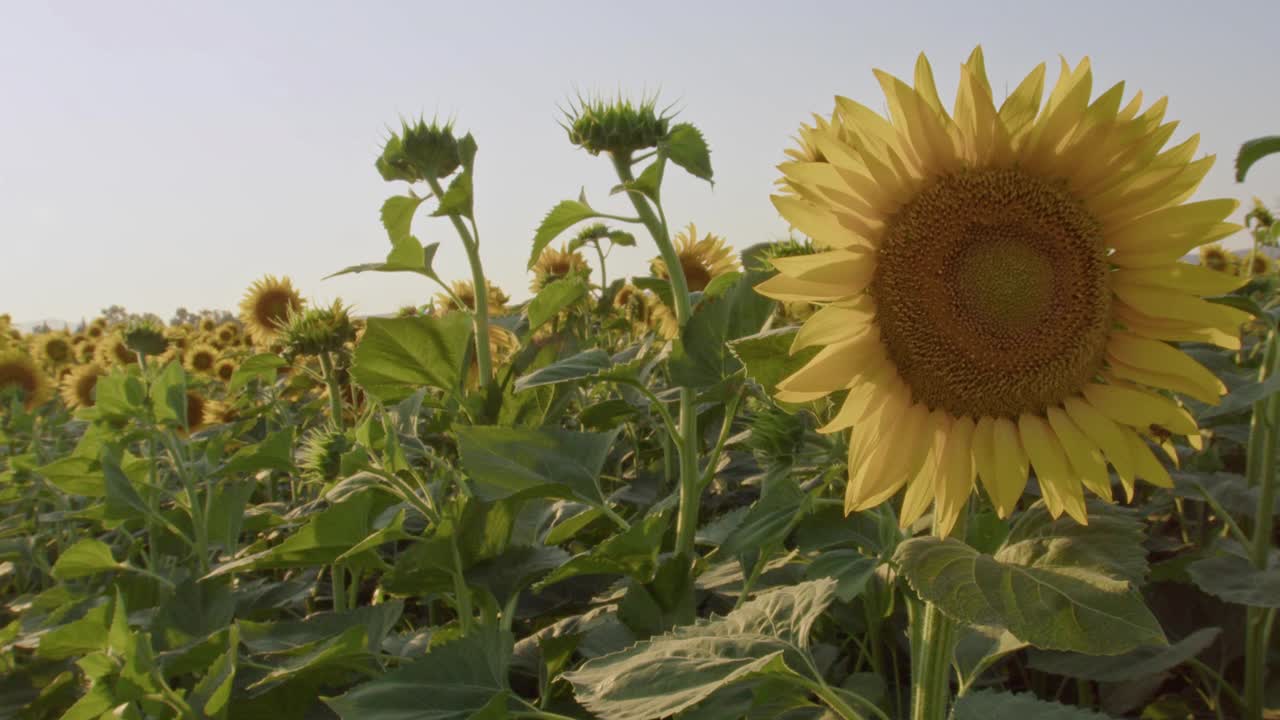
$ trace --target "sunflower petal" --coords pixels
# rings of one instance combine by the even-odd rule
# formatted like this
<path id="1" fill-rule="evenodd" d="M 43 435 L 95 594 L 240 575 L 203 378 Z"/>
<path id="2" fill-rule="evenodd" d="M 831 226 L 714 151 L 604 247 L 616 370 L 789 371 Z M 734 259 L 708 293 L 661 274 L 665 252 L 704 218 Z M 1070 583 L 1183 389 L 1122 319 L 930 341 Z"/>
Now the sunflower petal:
<path id="1" fill-rule="evenodd" d="M 1049 510 L 1056 517 L 1065 512 L 1082 525 L 1087 524 L 1087 517 L 1081 484 L 1075 480 L 1065 451 L 1046 419 L 1030 413 L 1023 413 L 1018 420 L 1019 436 L 1035 471 Z"/>
<path id="2" fill-rule="evenodd" d="M 1115 470 L 1127 492 L 1128 499 L 1132 500 L 1133 481 L 1135 472 L 1132 452 L 1122 435 L 1123 429 L 1083 399 L 1076 397 L 1066 398 L 1063 404 L 1064 410 L 1080 430 L 1095 444 L 1100 447 Z"/>
<path id="3" fill-rule="evenodd" d="M 1113 497 L 1105 459 L 1101 451 L 1070 418 L 1064 410 L 1051 406 L 1046 412 L 1047 419 L 1067 455 L 1070 464 L 1083 483 L 1087 487 L 1097 496 L 1109 502 Z"/>
<path id="4" fill-rule="evenodd" d="M 969 417 L 963 417 L 952 422 L 939 466 L 936 479 L 935 522 L 936 533 L 942 537 L 948 536 L 965 507 L 973 488 L 974 468 L 972 441 L 975 423 Z"/>

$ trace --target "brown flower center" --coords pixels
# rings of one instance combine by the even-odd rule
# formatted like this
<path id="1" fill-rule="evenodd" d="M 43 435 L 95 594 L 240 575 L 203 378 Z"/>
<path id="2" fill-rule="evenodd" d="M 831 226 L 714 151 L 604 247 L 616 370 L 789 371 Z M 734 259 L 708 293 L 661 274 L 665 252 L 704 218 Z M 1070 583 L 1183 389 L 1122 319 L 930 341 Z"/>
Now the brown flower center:
<path id="1" fill-rule="evenodd" d="M 1016 416 L 1024 412 L 1040 412 L 1073 394 L 1096 375 L 1103 360 L 1110 323 L 1110 293 L 1106 252 L 1098 222 L 1073 197 L 1056 185 L 1015 170 L 966 171 L 937 180 L 901 209 L 887 227 L 870 291 L 877 301 L 879 326 L 888 353 L 916 400 L 958 416 Z"/>

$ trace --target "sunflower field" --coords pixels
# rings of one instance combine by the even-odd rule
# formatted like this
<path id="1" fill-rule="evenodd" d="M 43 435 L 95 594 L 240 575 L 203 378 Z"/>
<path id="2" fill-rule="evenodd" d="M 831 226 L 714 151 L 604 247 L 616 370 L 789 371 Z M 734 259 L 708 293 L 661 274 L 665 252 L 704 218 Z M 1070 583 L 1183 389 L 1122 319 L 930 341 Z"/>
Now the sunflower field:
<path id="1" fill-rule="evenodd" d="M 144 316 L 27 333 L 0 322 L 0 719 L 633 720 L 968 720 L 1280 717 L 1280 557 L 1275 528 L 1280 447 L 1280 282 L 1272 257 L 1280 226 L 1262 202 L 1235 225 L 1236 201 L 1190 198 L 1215 159 L 1196 156 L 1197 136 L 1176 145 L 1165 105 L 1117 85 L 1097 93 L 1087 58 L 1048 81 L 1042 64 L 997 104 L 978 49 L 963 64 L 953 108 L 944 107 L 923 55 L 911 83 L 877 71 L 885 98 L 836 98 L 833 111 L 802 124 L 782 160 L 772 201 L 793 236 L 736 252 L 725 239 L 663 209 L 667 173 L 714 179 L 708 143 L 696 126 L 646 100 L 583 98 L 562 119 L 571 145 L 610 165 L 617 181 L 560 202 L 530 231 L 528 293 L 487 281 L 473 190 L 478 140 L 447 123 L 404 121 L 373 163 L 391 191 L 380 212 L 389 244 L 336 274 L 411 273 L 421 277 L 422 302 L 390 317 L 358 317 L 347 305 L 309 302 L 286 277 L 264 276 L 247 290 L 238 312 L 167 325 Z M 443 237 L 465 249 L 471 277 L 441 278 L 421 237 Z M 611 277 L 606 260 L 617 247 L 653 257 L 647 276 Z M 1236 159 L 1237 179 L 1280 146 L 1280 136 L 1246 141 Z"/>

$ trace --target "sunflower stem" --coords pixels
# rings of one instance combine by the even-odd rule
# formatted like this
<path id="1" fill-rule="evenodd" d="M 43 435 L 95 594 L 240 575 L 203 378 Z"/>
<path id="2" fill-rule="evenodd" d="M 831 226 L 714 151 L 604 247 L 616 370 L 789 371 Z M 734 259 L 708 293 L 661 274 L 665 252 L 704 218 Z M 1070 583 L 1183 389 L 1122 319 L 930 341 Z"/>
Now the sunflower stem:
<path id="1" fill-rule="evenodd" d="M 330 412 L 334 427 L 341 431 L 344 425 L 343 412 L 343 405 L 338 381 L 333 362 L 328 351 L 318 354 L 324 381 L 328 389 Z"/>
<path id="2" fill-rule="evenodd" d="M 1247 477 L 1250 487 L 1259 487 L 1259 501 L 1255 517 L 1249 558 L 1257 570 L 1265 570 L 1272 550 L 1273 514 L 1277 491 L 1275 457 L 1280 438 L 1280 396 L 1274 394 L 1255 404 L 1248 451 Z M 1271 626 L 1266 608 L 1250 607 L 1246 611 L 1245 683 L 1244 694 L 1246 720 L 1262 720 L 1265 704 L 1265 682 L 1267 670 L 1267 655 Z M 1265 380 L 1276 371 L 1280 358 L 1280 334 L 1273 330 L 1268 335 L 1263 365 L 1260 370 L 1260 380 Z"/>
<path id="3" fill-rule="evenodd" d="M 488 288 L 479 254 L 479 241 L 467 228 L 460 215 L 450 214 L 449 217 L 464 246 L 472 274 L 474 293 L 473 325 L 474 329 L 476 354 L 480 386 L 487 387 L 493 379 L 491 351 L 489 345 L 488 318 Z M 427 181 L 436 197 L 444 198 L 444 191 L 437 179 L 430 176 Z"/>
<path id="4" fill-rule="evenodd" d="M 693 555 L 701 492 L 700 475 L 697 462 L 698 444 L 696 397 L 693 389 L 681 387 L 680 394 L 678 457 L 680 465 L 680 484 L 675 553 Z M 686 278 L 665 222 L 661 217 L 660 201 L 655 190 L 652 207 L 644 195 L 634 192 L 626 193 L 657 246 L 667 268 L 671 286 L 674 310 L 678 325 L 683 330 L 691 316 L 691 302 Z M 624 185 L 635 181 L 631 170 L 632 160 L 629 153 L 611 155 L 617 176 Z"/>
<path id="5" fill-rule="evenodd" d="M 908 606 L 910 613 L 910 638 L 912 659 L 911 720 L 946 720 L 951 702 L 950 672 L 952 655 L 958 638 L 958 625 L 945 616 L 937 606 L 927 601 L 911 600 Z M 951 534 L 962 537 L 964 533 L 965 515 L 962 514 Z M 935 517 L 933 536 L 945 539 L 946 535 L 941 533 Z"/>

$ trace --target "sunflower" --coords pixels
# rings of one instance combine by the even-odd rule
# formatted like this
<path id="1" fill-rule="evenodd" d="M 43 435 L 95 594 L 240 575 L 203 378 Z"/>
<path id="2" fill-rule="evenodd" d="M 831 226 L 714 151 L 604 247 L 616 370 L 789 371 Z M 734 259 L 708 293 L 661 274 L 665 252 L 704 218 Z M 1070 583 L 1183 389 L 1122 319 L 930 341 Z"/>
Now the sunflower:
<path id="1" fill-rule="evenodd" d="M 1269 256 L 1261 252 L 1254 251 L 1247 259 L 1246 262 L 1242 264 L 1242 268 L 1247 269 L 1247 273 L 1252 276 L 1266 276 L 1275 273 L 1275 261 Z"/>
<path id="2" fill-rule="evenodd" d="M 121 332 L 114 331 L 102 339 L 98 344 L 95 351 L 95 359 L 98 364 L 104 367 L 120 366 L 137 363 L 137 355 L 129 349 Z"/>
<path id="3" fill-rule="evenodd" d="M 218 360 L 219 352 L 214 346 L 206 342 L 199 342 L 188 349 L 184 358 L 184 367 L 192 374 L 211 375 Z"/>
<path id="4" fill-rule="evenodd" d="M 94 391 L 99 378 L 106 374 L 103 367 L 94 362 L 75 367 L 70 374 L 62 379 L 60 387 L 60 394 L 66 406 L 72 410 L 83 408 L 92 407 L 95 403 Z"/>
<path id="5" fill-rule="evenodd" d="M 239 410 L 234 404 L 222 401 L 210 400 L 204 400 L 202 412 L 202 425 L 209 425 L 228 424 L 234 422 L 240 418 Z"/>
<path id="6" fill-rule="evenodd" d="M 52 393 L 52 383 L 29 354 L 17 349 L 0 350 L 0 392 L 8 391 L 12 388 L 17 388 L 26 409 L 30 410 L 42 404 Z"/>
<path id="7" fill-rule="evenodd" d="M 57 332 L 46 332 L 31 337 L 30 343 L 33 357 L 47 367 L 54 368 L 73 363 L 75 358 L 74 347 L 69 336 L 65 333 Z"/>
<path id="8" fill-rule="evenodd" d="M 296 312 L 302 308 L 304 302 L 287 277 L 282 278 L 266 275 L 251 285 L 240 304 L 240 317 L 246 331 L 258 345 L 268 345 L 277 335 L 281 326 L 287 319 L 290 312 Z"/>
<path id="9" fill-rule="evenodd" d="M 625 283 L 615 293 L 612 300 L 612 306 L 622 318 L 630 322 L 634 331 L 642 334 L 648 326 L 650 315 L 650 306 L 643 292 L 630 283 Z"/>
<path id="10" fill-rule="evenodd" d="M 679 324 L 673 310 L 658 296 L 654 293 L 645 291 L 643 297 L 647 307 L 647 318 L 648 324 L 654 331 L 657 336 L 666 340 L 672 340 L 679 336 L 680 332 Z"/>
<path id="11" fill-rule="evenodd" d="M 197 391 L 188 389 L 186 393 L 186 402 L 185 433 L 193 433 L 204 428 L 209 422 L 207 410 L 210 402 Z"/>
<path id="12" fill-rule="evenodd" d="M 554 281 L 573 275 L 588 275 L 590 270 L 586 260 L 577 250 L 570 250 L 564 245 L 559 250 L 549 247 L 543 250 L 533 267 L 534 277 L 531 281 L 530 288 L 532 292 L 537 293 L 544 287 Z"/>
<path id="13" fill-rule="evenodd" d="M 444 293 L 437 294 L 436 299 L 437 313 L 443 314 L 456 310 L 463 310 L 474 311 L 476 298 L 474 284 L 469 281 L 454 281 L 450 287 L 458 302 Z M 489 316 L 502 315 L 506 310 L 506 306 L 510 299 L 502 289 L 490 282 L 486 281 L 487 290 L 488 312 Z"/>
<path id="14" fill-rule="evenodd" d="M 223 323 L 216 328 L 214 332 L 217 342 L 223 347 L 229 346 L 239 339 L 240 335 L 240 328 L 234 321 L 229 321 Z"/>
<path id="15" fill-rule="evenodd" d="M 93 362 L 95 357 L 98 345 L 93 339 L 86 339 L 86 341 L 76 346 L 75 351 L 76 359 L 78 363 L 83 364 Z"/>
<path id="16" fill-rule="evenodd" d="M 197 330 L 202 333 L 212 333 L 217 329 L 218 325 L 217 321 L 214 317 L 208 316 L 204 316 L 197 322 Z M 259 284 L 264 281 L 261 280 L 250 288 L 250 293 Z M 272 276 L 267 276 L 266 280 L 273 280 Z"/>
<path id="17" fill-rule="evenodd" d="M 514 357 L 520 346 L 519 339 L 515 334 L 500 325 L 490 323 L 488 327 L 490 354 L 495 368 L 508 362 Z M 467 385 L 473 389 L 479 386 L 479 369 L 477 361 L 473 354 L 468 372 Z"/>
<path id="18" fill-rule="evenodd" d="M 222 358 L 216 362 L 213 371 L 213 375 L 218 379 L 225 383 L 230 382 L 235 372 L 238 368 L 238 364 L 233 358 Z"/>
<path id="19" fill-rule="evenodd" d="M 106 333 L 107 322 L 102 318 L 97 318 L 86 327 L 84 333 L 89 339 L 101 339 Z"/>
<path id="20" fill-rule="evenodd" d="M 696 226 L 691 222 L 684 232 L 676 235 L 675 242 L 675 249 L 685 276 L 689 291 L 695 292 L 704 290 L 716 277 L 739 269 L 739 263 L 731 248 L 726 246 L 723 239 L 709 233 L 699 241 Z M 651 260 L 651 270 L 655 276 L 669 280 L 666 264 L 660 257 Z"/>
<path id="21" fill-rule="evenodd" d="M 1232 253 L 1227 250 L 1219 243 L 1211 243 L 1199 248 L 1200 265 L 1210 269 L 1221 272 L 1238 272 L 1238 258 Z"/>
<path id="22" fill-rule="evenodd" d="M 1226 389 L 1212 373 L 1164 341 L 1194 340 L 1237 349 L 1244 312 L 1197 297 L 1232 291 L 1242 280 L 1204 267 L 1178 262 L 1188 251 L 1240 229 L 1223 221 L 1238 205 L 1232 200 L 1185 203 L 1212 164 L 1212 157 L 1192 161 L 1198 137 L 1164 150 L 1175 124 L 1163 123 L 1164 99 L 1141 112 L 1141 94 L 1122 106 L 1122 83 L 1090 102 L 1092 79 L 1089 61 L 1067 67 L 1043 107 L 1044 65 L 1034 70 L 997 109 L 978 48 L 963 66 L 953 115 L 942 108 L 926 58 L 918 60 L 914 87 L 879 71 L 890 118 L 846 98 L 836 98 L 837 123 L 800 131 L 823 159 L 787 161 L 775 205 L 786 220 L 815 241 L 820 253 L 772 260 L 779 273 L 757 289 L 782 302 L 807 301 L 821 306 L 797 333 L 792 350 L 820 347 L 817 356 L 779 385 L 779 399 L 796 402 L 849 391 L 825 432 L 853 428 L 845 509 L 852 512 L 877 505 L 907 487 L 900 522 L 910 526 L 933 504 L 935 531 L 949 535 L 979 477 L 1001 516 L 1011 513 L 1033 468 L 1049 511 L 1087 522 L 1082 486 L 1110 500 L 1109 461 L 1131 498 L 1136 478 L 1167 487 L 1171 480 L 1142 435 L 1174 433 L 1200 444 L 1196 422 L 1164 389 L 1214 404 Z"/>

